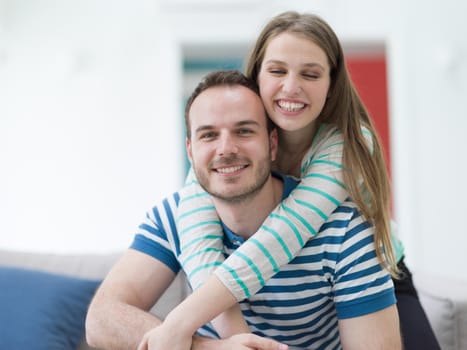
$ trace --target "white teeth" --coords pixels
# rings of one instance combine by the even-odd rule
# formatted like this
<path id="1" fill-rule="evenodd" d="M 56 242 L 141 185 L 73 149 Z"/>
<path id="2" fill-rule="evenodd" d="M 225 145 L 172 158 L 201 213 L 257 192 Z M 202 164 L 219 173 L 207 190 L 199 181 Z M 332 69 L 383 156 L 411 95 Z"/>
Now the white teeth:
<path id="1" fill-rule="evenodd" d="M 243 166 L 234 166 L 236 167 L 219 168 L 216 170 L 220 173 L 226 174 L 231 173 L 232 173 L 239 170 L 243 168 Z"/>
<path id="2" fill-rule="evenodd" d="M 305 104 L 303 103 L 292 102 L 286 101 L 279 101 L 278 104 L 281 108 L 286 110 L 290 112 L 296 111 L 301 109 L 304 108 Z"/>

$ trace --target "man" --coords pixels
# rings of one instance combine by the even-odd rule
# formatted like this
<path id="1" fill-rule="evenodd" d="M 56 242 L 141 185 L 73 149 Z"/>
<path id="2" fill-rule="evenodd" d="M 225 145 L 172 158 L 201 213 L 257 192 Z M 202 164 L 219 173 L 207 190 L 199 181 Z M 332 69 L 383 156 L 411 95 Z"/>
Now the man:
<path id="1" fill-rule="evenodd" d="M 243 315 L 256 335 L 243 334 L 219 340 L 209 340 L 217 335 L 210 325 L 205 325 L 193 339 L 193 349 L 282 349 L 279 342 L 289 344 L 290 348 L 303 349 L 334 349 L 342 346 L 346 349 L 401 349 L 394 293 L 390 276 L 381 268 L 376 257 L 371 226 L 362 219 L 351 200 L 342 204 L 331 216 L 321 229 L 319 237 L 309 241 L 299 255 L 275 276 L 255 295 L 241 303 Z M 216 72 L 207 76 L 193 93 L 187 113 L 187 151 L 200 183 L 210 194 L 225 230 L 225 251 L 228 255 L 256 231 L 273 208 L 297 185 L 291 178 L 271 174 L 271 165 L 277 150 L 277 134 L 271 128 L 255 85 L 238 72 Z M 134 349 L 145 339 L 141 348 L 156 349 L 161 321 L 147 312 L 167 288 L 180 268 L 177 258 L 179 251 L 179 240 L 173 224 L 178 198 L 177 193 L 149 212 L 147 222 L 142 224 L 131 247 L 113 268 L 99 289 L 90 307 L 86 324 L 88 342 L 95 347 L 110 349 Z M 177 329 L 172 329 L 173 337 L 177 336 Z"/>

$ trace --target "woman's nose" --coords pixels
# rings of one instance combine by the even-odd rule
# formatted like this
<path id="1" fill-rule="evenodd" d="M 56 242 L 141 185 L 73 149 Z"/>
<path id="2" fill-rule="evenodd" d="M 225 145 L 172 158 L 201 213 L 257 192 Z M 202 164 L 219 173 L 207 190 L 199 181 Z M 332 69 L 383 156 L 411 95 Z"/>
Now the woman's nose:
<path id="1" fill-rule="evenodd" d="M 282 82 L 282 89 L 284 93 L 291 96 L 296 95 L 301 91 L 301 87 L 299 79 L 297 79 L 293 76 L 291 75 L 287 75 Z"/>

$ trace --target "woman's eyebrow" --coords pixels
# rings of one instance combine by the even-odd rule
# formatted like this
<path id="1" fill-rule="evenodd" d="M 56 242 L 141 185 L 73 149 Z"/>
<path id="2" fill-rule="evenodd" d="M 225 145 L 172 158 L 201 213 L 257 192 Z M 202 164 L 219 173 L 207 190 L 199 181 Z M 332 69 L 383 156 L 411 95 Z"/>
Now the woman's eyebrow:
<path id="1" fill-rule="evenodd" d="M 321 64 L 317 62 L 310 62 L 312 63 L 308 63 L 304 64 L 304 66 L 309 68 L 313 68 L 317 67 L 323 70 L 325 70 L 324 66 Z"/>
<path id="2" fill-rule="evenodd" d="M 311 62 L 303 64 L 304 67 L 311 68 L 317 67 L 323 70 L 325 69 L 323 65 L 321 63 L 317 62 Z M 284 61 L 273 59 L 271 59 L 266 61 L 263 63 L 269 64 L 273 64 L 286 65 L 286 62 Z"/>

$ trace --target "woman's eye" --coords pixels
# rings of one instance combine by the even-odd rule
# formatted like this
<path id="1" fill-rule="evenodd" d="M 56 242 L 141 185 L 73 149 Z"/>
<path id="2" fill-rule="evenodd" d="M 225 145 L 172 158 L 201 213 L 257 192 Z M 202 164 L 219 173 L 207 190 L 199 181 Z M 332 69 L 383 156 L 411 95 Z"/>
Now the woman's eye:
<path id="1" fill-rule="evenodd" d="M 303 76 L 307 79 L 319 79 L 320 75 L 315 73 L 303 73 Z"/>
<path id="2" fill-rule="evenodd" d="M 270 68 L 269 73 L 275 75 L 280 75 L 285 74 L 285 70 L 279 69 L 271 69 Z"/>

